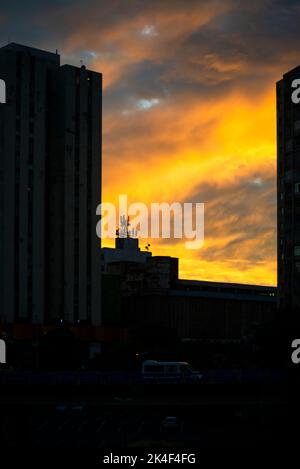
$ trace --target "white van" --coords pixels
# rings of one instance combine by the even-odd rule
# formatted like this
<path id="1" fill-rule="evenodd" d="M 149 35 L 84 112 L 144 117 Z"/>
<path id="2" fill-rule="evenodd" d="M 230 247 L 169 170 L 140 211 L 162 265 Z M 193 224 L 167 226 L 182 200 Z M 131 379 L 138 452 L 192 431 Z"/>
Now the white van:
<path id="1" fill-rule="evenodd" d="M 183 381 L 198 381 L 202 379 L 202 375 L 198 371 L 194 371 L 189 363 L 185 362 L 162 362 L 151 360 L 147 360 L 143 362 L 142 369 L 142 376 L 145 381 L 165 382 L 172 381 L 178 382 Z"/>

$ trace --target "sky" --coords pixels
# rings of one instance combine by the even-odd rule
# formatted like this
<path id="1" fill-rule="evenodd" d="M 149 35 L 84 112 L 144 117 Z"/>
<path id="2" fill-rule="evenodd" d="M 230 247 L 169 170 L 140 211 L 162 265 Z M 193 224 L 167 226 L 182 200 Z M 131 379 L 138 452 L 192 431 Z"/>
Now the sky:
<path id="1" fill-rule="evenodd" d="M 84 0 L 12 1 L 0 0 L 0 45 L 16 42 L 61 53 L 62 62 L 80 66 L 82 62 L 89 68 L 103 73 L 103 201 L 116 203 L 120 194 L 128 194 L 129 202 L 201 202 L 205 203 L 205 242 L 200 250 L 187 250 L 183 240 L 149 240 L 154 255 L 172 255 L 180 258 L 180 277 L 185 278 L 271 285 L 276 285 L 276 117 L 275 84 L 286 71 L 300 64 L 300 5 L 298 1 L 244 0 Z M 148 241 L 141 240 L 142 249 Z"/>

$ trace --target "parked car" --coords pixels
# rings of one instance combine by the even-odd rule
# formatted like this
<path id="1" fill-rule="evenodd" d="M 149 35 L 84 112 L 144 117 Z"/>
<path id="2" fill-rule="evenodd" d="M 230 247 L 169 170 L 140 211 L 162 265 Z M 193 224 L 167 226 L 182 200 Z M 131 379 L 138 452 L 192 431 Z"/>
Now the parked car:
<path id="1" fill-rule="evenodd" d="M 143 362 L 142 369 L 142 377 L 144 381 L 149 382 L 160 382 L 164 383 L 171 382 L 196 382 L 201 380 L 203 376 L 200 372 L 193 370 L 190 364 L 186 362 L 161 362 L 153 360 L 147 360 Z"/>
<path id="2" fill-rule="evenodd" d="M 161 423 L 161 430 L 166 429 L 178 429 L 180 425 L 179 419 L 175 416 L 166 416 Z"/>

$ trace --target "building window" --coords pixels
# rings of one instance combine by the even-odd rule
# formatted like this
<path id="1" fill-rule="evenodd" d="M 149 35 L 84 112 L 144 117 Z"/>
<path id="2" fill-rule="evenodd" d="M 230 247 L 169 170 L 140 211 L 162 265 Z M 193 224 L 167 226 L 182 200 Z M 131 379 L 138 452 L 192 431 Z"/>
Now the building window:
<path id="1" fill-rule="evenodd" d="M 298 120 L 296 121 L 295 121 L 294 125 L 294 129 L 295 133 L 300 133 L 300 121 Z"/>
<path id="2" fill-rule="evenodd" d="M 293 149 L 293 142 L 292 140 L 288 140 L 286 143 L 286 152 L 291 152 Z"/>
<path id="3" fill-rule="evenodd" d="M 300 246 L 295 246 L 294 249 L 294 255 L 295 257 L 299 257 L 300 259 Z"/>
<path id="4" fill-rule="evenodd" d="M 296 182 L 298 183 L 295 183 L 295 193 L 300 194 L 300 182 Z"/>

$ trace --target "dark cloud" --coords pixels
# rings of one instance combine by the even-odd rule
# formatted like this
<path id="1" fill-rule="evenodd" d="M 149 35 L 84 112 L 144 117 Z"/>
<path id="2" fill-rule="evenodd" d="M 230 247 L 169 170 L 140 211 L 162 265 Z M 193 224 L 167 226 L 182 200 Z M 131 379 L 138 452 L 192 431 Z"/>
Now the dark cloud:
<path id="1" fill-rule="evenodd" d="M 192 92 L 205 96 L 225 92 L 238 81 L 240 85 L 250 86 L 256 93 L 258 88 L 264 86 L 264 81 L 274 79 L 274 75 L 285 66 L 292 66 L 300 55 L 295 50 L 295 45 L 300 41 L 300 9 L 297 1 L 225 1 L 202 2 L 190 0 L 173 1 L 159 0 L 148 1 L 144 0 L 126 2 L 119 0 L 106 1 L 102 0 L 72 1 L 65 0 L 14 2 L 4 0 L 1 4 L 0 13 L 3 19 L 0 34 L 0 40 L 3 44 L 8 40 L 46 47 L 52 50 L 59 49 L 66 60 L 77 63 L 83 58 L 88 64 L 93 61 L 89 55 L 89 49 L 100 54 L 99 62 L 101 66 L 101 52 L 112 55 L 112 60 L 117 60 L 127 52 L 122 49 L 121 37 L 116 37 L 116 31 L 128 28 L 128 35 L 134 35 L 134 24 L 139 29 L 141 24 L 161 26 L 155 39 L 156 51 L 151 51 L 150 56 L 138 57 L 133 66 L 124 67 L 122 78 L 127 81 L 127 87 L 123 86 L 124 93 L 132 93 L 132 88 L 151 90 L 151 85 L 161 91 L 165 88 L 171 93 L 185 94 L 186 86 Z M 187 21 L 189 12 L 191 25 L 176 36 L 170 30 L 173 23 L 168 21 L 168 16 Z M 134 41 L 138 42 L 142 39 L 136 35 L 127 46 L 131 48 Z M 202 23 L 201 18 L 208 14 L 209 8 L 214 13 Z M 72 44 L 67 41 L 75 35 L 78 39 Z"/>

